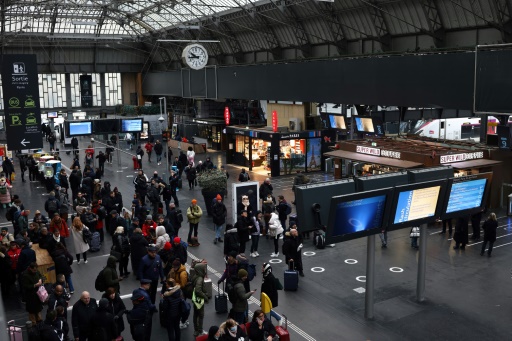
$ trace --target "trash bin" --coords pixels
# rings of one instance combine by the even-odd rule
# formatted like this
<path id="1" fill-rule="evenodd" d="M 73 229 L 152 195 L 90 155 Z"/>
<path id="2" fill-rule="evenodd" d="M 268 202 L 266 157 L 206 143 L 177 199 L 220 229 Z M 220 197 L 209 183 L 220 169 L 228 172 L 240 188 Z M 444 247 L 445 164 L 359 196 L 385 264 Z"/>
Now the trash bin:
<path id="1" fill-rule="evenodd" d="M 138 161 L 137 157 L 132 157 L 133 165 L 134 170 L 137 170 L 139 168 L 138 165 Z"/>
<path id="2" fill-rule="evenodd" d="M 512 215 L 512 194 L 511 194 L 509 195 L 508 196 L 507 210 L 507 214 L 508 216 Z"/>

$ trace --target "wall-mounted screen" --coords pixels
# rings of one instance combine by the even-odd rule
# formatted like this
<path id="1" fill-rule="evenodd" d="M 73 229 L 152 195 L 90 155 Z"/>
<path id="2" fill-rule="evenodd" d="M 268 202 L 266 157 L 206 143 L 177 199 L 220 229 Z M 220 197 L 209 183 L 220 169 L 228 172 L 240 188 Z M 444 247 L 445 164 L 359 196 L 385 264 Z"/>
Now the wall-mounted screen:
<path id="1" fill-rule="evenodd" d="M 92 122 L 90 121 L 79 121 L 77 122 L 69 122 L 68 132 L 68 136 L 74 136 L 91 135 L 92 133 Z"/>
<path id="2" fill-rule="evenodd" d="M 344 116 L 336 115 L 329 115 L 329 119 L 331 128 L 337 129 L 341 129 L 346 130 L 346 126 L 344 118 Z"/>
<path id="3" fill-rule="evenodd" d="M 394 187 L 395 188 L 390 229 L 396 229 L 404 227 L 417 226 L 417 225 L 434 221 L 440 216 L 446 184 L 446 180 L 439 180 L 437 181 L 426 182 Z"/>
<path id="4" fill-rule="evenodd" d="M 387 224 L 392 194 L 392 188 L 388 188 L 379 190 L 363 192 L 359 193 L 333 197 L 331 201 L 330 213 L 326 233 L 326 243 L 332 243 L 349 240 L 380 233 Z"/>
<path id="5" fill-rule="evenodd" d="M 121 122 L 121 132 L 141 132 L 143 131 L 142 122 L 143 124 L 143 119 L 141 118 L 139 119 L 122 119 Z"/>
<path id="6" fill-rule="evenodd" d="M 444 205 L 442 218 L 445 219 L 452 218 L 479 212 L 485 207 L 492 179 L 492 173 L 481 173 L 478 174 L 450 179 L 447 194 L 448 192 L 448 199 Z"/>
<path id="7" fill-rule="evenodd" d="M 56 118 L 58 117 L 58 113 L 56 112 L 48 112 L 47 114 L 48 116 L 46 117 L 51 118 Z"/>
<path id="8" fill-rule="evenodd" d="M 356 125 L 358 131 L 363 132 L 367 132 L 374 133 L 374 129 L 373 125 L 372 118 L 366 117 L 355 117 Z"/>

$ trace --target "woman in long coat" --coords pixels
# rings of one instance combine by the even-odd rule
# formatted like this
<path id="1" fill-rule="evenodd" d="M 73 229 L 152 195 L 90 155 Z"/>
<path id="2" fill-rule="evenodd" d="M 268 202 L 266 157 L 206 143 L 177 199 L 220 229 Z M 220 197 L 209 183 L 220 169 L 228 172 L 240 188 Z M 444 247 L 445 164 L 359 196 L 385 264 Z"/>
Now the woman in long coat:
<path id="1" fill-rule="evenodd" d="M 492 248 L 493 250 L 493 245 L 496 239 L 496 232 L 498 225 L 495 213 L 490 213 L 489 217 L 488 218 L 484 223 L 482 227 L 484 230 L 484 241 L 483 241 L 480 255 L 483 256 L 486 248 L 487 242 L 489 242 L 489 248 L 487 252 L 489 258 L 490 256 L 491 258 Z"/>
<path id="2" fill-rule="evenodd" d="M 71 234 L 77 261 L 78 265 L 80 262 L 80 255 L 83 254 L 84 262 L 87 263 L 87 255 L 86 253 L 89 249 L 89 244 L 83 241 L 83 230 L 85 227 L 78 216 L 73 219 L 72 225 Z"/>
<path id="3" fill-rule="evenodd" d="M 10 189 L 13 187 L 7 182 L 5 177 L 1 177 L 3 178 L 0 178 L 0 187 L 3 187 L 0 191 L 0 203 L 3 204 L 3 209 L 4 207 L 5 209 L 8 204 L 10 207 L 11 200 L 11 196 Z M 1 193 L 4 192 L 6 193 Z"/>

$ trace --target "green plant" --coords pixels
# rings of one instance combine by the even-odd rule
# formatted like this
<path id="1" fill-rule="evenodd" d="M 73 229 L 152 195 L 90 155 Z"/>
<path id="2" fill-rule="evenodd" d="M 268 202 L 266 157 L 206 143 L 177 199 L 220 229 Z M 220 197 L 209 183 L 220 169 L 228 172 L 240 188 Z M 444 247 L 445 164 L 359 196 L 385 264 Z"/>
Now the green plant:
<path id="1" fill-rule="evenodd" d="M 218 169 L 213 169 L 202 172 L 197 176 L 197 180 L 199 185 L 204 191 L 211 192 L 218 191 L 222 189 L 227 189 L 227 178 L 224 172 Z"/>

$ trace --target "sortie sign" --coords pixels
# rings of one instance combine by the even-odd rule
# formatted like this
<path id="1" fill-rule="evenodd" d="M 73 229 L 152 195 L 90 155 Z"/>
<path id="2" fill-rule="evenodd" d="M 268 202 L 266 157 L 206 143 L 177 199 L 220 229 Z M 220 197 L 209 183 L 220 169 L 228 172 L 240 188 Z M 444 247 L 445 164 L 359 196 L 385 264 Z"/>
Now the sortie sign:
<path id="1" fill-rule="evenodd" d="M 8 150 L 34 149 L 43 148 L 41 126 L 41 117 L 39 104 L 38 79 L 36 55 L 10 55 L 2 55 L 2 83 L 4 103 L 5 122 Z"/>

